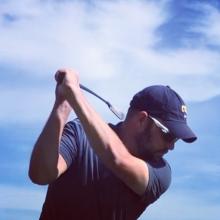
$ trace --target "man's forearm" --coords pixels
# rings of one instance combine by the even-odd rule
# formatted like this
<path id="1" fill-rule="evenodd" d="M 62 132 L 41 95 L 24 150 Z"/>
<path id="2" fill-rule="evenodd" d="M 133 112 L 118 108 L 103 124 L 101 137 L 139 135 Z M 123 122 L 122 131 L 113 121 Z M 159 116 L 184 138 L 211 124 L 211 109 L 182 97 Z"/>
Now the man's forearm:
<path id="1" fill-rule="evenodd" d="M 55 103 L 54 107 L 45 126 L 36 142 L 32 153 L 29 170 L 29 175 L 32 181 L 39 184 L 47 184 L 52 181 L 58 176 L 58 172 L 57 165 L 59 154 L 59 145 L 63 129 L 68 117 L 70 111 L 68 105 L 69 104 L 65 104 L 59 105 Z"/>

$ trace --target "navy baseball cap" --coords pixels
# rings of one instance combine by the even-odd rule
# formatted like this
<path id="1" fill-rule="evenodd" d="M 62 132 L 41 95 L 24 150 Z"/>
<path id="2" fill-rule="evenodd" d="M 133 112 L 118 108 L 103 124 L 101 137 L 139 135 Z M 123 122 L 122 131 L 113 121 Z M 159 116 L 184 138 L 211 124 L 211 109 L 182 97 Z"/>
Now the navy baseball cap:
<path id="1" fill-rule="evenodd" d="M 173 90 L 168 86 L 158 85 L 147 87 L 136 94 L 133 98 L 130 103 L 130 107 L 141 111 L 143 110 L 147 112 L 151 116 L 155 118 L 161 122 L 165 126 L 169 129 L 169 132 L 177 138 L 181 139 L 186 142 L 190 143 L 196 141 L 197 137 L 187 124 L 187 108 L 182 98 Z"/>

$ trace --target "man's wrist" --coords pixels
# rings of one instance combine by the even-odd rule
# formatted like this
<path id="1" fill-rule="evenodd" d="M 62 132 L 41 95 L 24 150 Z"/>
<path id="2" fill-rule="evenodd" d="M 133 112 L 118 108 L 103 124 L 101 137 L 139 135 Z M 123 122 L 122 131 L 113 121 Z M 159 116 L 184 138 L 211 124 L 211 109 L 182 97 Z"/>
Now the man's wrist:
<path id="1" fill-rule="evenodd" d="M 75 85 L 72 86 L 68 88 L 66 98 L 69 104 L 73 107 L 73 102 L 74 104 L 76 100 L 80 99 L 81 95 L 82 97 L 82 92 L 79 86 Z"/>
<path id="2" fill-rule="evenodd" d="M 52 111 L 52 113 L 53 113 L 59 117 L 61 119 L 65 120 L 65 121 L 67 120 L 69 115 L 71 111 L 71 108 L 69 104 L 65 99 L 62 103 L 61 103 L 57 101 L 56 100 Z"/>

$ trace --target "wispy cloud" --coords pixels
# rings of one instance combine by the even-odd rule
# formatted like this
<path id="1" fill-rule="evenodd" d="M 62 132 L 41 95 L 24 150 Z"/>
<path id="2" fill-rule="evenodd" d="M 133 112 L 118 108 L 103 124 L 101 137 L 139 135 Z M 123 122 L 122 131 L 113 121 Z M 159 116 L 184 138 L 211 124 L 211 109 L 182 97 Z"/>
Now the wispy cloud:
<path id="1" fill-rule="evenodd" d="M 201 16 L 200 22 L 194 25 L 192 31 L 206 37 L 207 41 L 201 42 L 194 47 L 185 44 L 185 47 L 165 49 L 157 48 L 158 44 L 163 37 L 157 30 L 170 19 L 172 24 L 172 13 L 166 5 L 170 1 L 94 1 L 91 5 L 86 1 L 50 1 L 26 0 L 21 3 L 17 1 L 2 1 L 0 12 L 0 64 L 6 66 L 12 66 L 27 75 L 43 79 L 53 74 L 56 69 L 63 66 L 69 66 L 79 70 L 82 81 L 96 86 L 96 90 L 104 90 L 107 97 L 114 97 L 115 102 L 120 104 L 124 109 L 134 92 L 150 84 L 169 84 L 188 100 L 203 100 L 211 97 L 220 94 L 220 78 L 218 73 L 220 68 L 219 62 L 220 58 L 220 51 L 206 46 L 213 43 L 213 39 L 218 39 L 218 28 L 217 19 L 219 15 L 217 10 L 209 5 L 209 15 Z M 22 94 L 26 94 L 30 87 L 26 87 L 29 82 L 24 79 L 24 83 L 13 87 L 13 92 L 3 86 L 3 93 L 8 96 L 8 100 L 18 92 L 21 96 L 19 100 L 20 104 L 16 103 L 18 110 L 22 110 L 26 103 L 22 98 Z M 51 92 L 51 90 L 46 91 L 48 86 L 38 85 L 31 84 L 34 88 L 28 94 L 32 92 L 36 102 Z M 27 120 L 36 120 L 40 118 L 32 113 L 39 105 L 32 103 L 29 107 L 29 114 L 25 114 Z M 46 113 L 50 107 L 48 101 L 41 110 Z M 204 10 L 203 4 L 195 6 L 198 12 Z M 122 91 L 121 95 L 126 98 L 122 100 L 117 93 L 119 86 Z M 8 118 L 8 112 L 2 112 L 0 118 Z M 11 117 L 16 114 L 9 102 Z M 108 80 L 111 86 L 105 85 Z M 165 48 L 170 48 L 168 43 Z M 206 84 L 206 92 L 203 91 Z"/>
<path id="2" fill-rule="evenodd" d="M 3 24 L 1 28 L 4 34 L 1 37 L 1 58 L 7 62 L 13 62 L 36 73 L 32 67 L 53 68 L 64 65 L 73 66 L 80 69 L 82 73 L 88 74 L 92 71 L 92 77 L 104 78 L 115 74 L 120 53 L 126 53 L 131 48 L 142 47 L 146 47 L 153 44 L 157 39 L 152 32 L 163 22 L 164 18 L 161 5 L 149 3 L 145 4 L 141 1 L 132 1 L 128 2 L 124 1 L 115 2 L 107 1 L 99 1 L 91 8 L 86 7 L 85 3 L 77 1 L 65 1 L 61 3 L 49 1 L 46 4 L 41 1 L 26 1 L 29 3 L 16 7 L 18 3 L 10 2 L 2 13 L 2 19 L 5 19 L 6 14 L 16 18 L 7 25 Z"/>
<path id="3" fill-rule="evenodd" d="M 206 19 L 201 20 L 199 23 L 199 25 L 194 26 L 192 29 L 193 32 L 196 32 L 200 34 L 203 34 L 204 43 L 211 46 L 220 46 L 220 29 L 219 22 L 218 22 L 220 19 L 220 11 L 216 8 L 213 6 L 209 4 L 195 4 L 191 6 L 198 9 L 197 10 L 203 11 L 204 16 Z"/>

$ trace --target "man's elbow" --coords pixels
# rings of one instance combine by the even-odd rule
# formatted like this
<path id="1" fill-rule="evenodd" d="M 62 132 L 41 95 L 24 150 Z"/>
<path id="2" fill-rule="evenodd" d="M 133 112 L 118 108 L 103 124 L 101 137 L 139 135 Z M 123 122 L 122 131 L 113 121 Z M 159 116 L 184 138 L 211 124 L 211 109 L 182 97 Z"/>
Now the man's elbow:
<path id="1" fill-rule="evenodd" d="M 53 176 L 55 175 L 51 175 L 43 173 L 38 172 L 35 170 L 29 169 L 28 175 L 30 179 L 34 184 L 43 185 L 47 185 L 54 181 L 57 178 Z"/>

